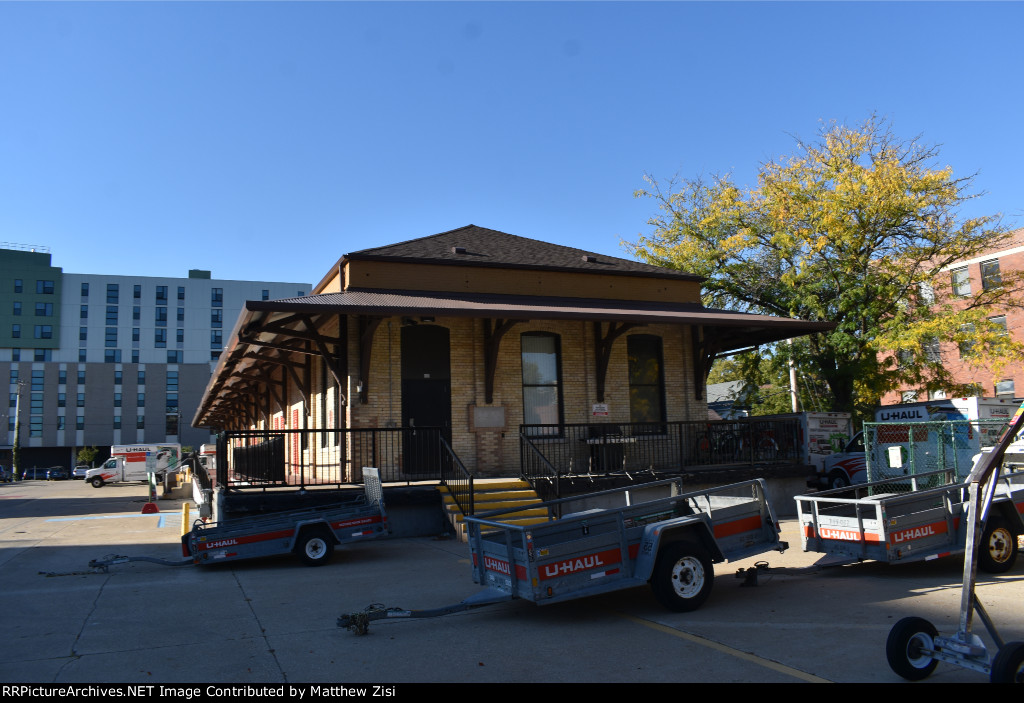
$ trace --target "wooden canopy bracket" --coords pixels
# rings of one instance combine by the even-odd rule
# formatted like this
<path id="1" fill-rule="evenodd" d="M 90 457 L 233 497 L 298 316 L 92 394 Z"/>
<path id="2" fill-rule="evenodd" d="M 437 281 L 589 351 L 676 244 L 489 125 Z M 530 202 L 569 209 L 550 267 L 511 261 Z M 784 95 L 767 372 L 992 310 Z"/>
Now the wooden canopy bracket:
<path id="1" fill-rule="evenodd" d="M 359 394 L 360 401 L 365 404 L 368 399 L 368 394 L 370 363 L 374 336 L 378 327 L 386 318 L 382 316 L 372 316 L 360 315 L 358 319 L 359 323 L 360 349 L 360 381 L 362 385 Z"/>
<path id="2" fill-rule="evenodd" d="M 719 351 L 719 346 L 714 340 L 709 338 L 704 327 L 699 325 L 692 325 L 691 330 L 692 347 L 694 363 L 693 364 L 695 391 L 695 400 L 704 400 L 706 383 L 708 375 Z"/>
<path id="3" fill-rule="evenodd" d="M 487 317 L 484 321 L 485 376 L 485 403 L 490 405 L 493 401 L 494 380 L 497 366 L 499 349 L 502 338 L 513 326 L 527 320 L 506 320 L 500 319 L 492 320 Z"/>
<path id="4" fill-rule="evenodd" d="M 605 385 L 608 366 L 614 341 L 623 334 L 631 329 L 642 326 L 634 323 L 625 323 L 619 324 L 614 321 L 610 323 L 606 334 L 602 334 L 602 325 L 601 321 L 594 321 L 595 352 L 595 366 L 597 401 L 603 404 L 605 397 Z"/>

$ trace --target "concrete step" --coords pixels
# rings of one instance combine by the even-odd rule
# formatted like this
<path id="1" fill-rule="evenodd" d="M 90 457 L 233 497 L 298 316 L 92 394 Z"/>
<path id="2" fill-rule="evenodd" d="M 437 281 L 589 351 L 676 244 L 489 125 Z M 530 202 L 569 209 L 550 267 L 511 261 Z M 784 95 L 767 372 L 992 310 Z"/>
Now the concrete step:
<path id="1" fill-rule="evenodd" d="M 494 510 L 524 507 L 541 501 L 526 481 L 515 479 L 481 479 L 474 481 L 474 494 L 473 498 L 474 510 L 477 514 Z M 445 486 L 439 486 L 445 511 L 460 541 L 467 541 L 466 529 L 462 513 L 455 502 L 453 497 Z M 542 508 L 533 509 L 528 508 L 516 512 L 515 516 L 500 520 L 508 524 L 519 525 L 535 524 L 547 521 L 547 510 Z"/>

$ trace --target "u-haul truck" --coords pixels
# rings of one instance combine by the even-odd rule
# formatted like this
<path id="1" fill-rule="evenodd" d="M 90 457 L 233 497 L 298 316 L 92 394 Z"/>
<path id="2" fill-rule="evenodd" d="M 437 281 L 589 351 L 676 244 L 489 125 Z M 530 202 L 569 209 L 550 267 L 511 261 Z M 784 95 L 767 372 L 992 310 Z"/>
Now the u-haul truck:
<path id="1" fill-rule="evenodd" d="M 962 421 L 983 421 L 975 425 L 963 425 L 943 430 L 943 438 L 935 438 L 933 443 L 941 441 L 948 462 L 956 453 L 955 462 L 962 479 L 973 465 L 973 457 L 984 449 L 994 446 L 1004 425 L 999 420 L 1008 422 L 1018 407 L 1018 403 L 1008 398 L 961 397 L 879 407 L 875 413 L 875 423 L 909 424 L 906 428 L 885 432 L 879 431 L 872 446 L 865 446 L 864 433 L 858 433 L 843 451 L 827 457 L 818 477 L 821 485 L 828 488 L 838 488 L 868 481 L 867 452 L 872 452 L 871 461 L 875 471 L 882 475 L 893 473 L 905 465 L 911 446 L 910 431 L 914 433 L 914 441 L 921 445 L 929 438 L 929 432 L 937 432 L 936 428 L 912 423 Z M 1019 455 L 1018 444 L 1013 444 L 1007 453 L 1007 461 Z"/>
<path id="2" fill-rule="evenodd" d="M 154 444 L 150 445 L 115 445 L 111 447 L 111 457 L 100 468 L 91 469 L 87 472 L 85 480 L 97 489 L 107 483 L 135 481 L 148 481 L 149 474 L 155 474 L 160 481 L 167 472 L 173 473 L 178 470 L 181 454 L 181 444 Z"/>

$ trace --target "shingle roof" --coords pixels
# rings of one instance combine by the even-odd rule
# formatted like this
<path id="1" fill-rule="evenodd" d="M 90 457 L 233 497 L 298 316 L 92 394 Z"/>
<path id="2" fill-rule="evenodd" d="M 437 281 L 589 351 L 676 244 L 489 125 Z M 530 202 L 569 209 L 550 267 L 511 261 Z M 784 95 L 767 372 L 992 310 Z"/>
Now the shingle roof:
<path id="1" fill-rule="evenodd" d="M 543 269 L 620 275 L 649 276 L 688 280 L 703 281 L 702 277 L 689 273 L 527 238 L 473 225 L 463 227 L 433 235 L 347 254 L 345 258 L 355 261 L 364 260 L 396 261 L 409 260 L 419 263 L 515 268 Z"/>

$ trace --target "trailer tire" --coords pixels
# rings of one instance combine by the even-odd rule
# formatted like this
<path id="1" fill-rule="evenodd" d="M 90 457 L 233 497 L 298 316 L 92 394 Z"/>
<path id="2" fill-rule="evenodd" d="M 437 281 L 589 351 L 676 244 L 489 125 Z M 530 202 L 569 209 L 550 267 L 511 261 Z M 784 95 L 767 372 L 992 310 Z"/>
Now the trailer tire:
<path id="1" fill-rule="evenodd" d="M 703 549 L 689 542 L 676 542 L 665 546 L 660 552 L 649 583 L 657 600 L 665 607 L 675 612 L 688 612 L 698 609 L 709 597 L 713 585 L 714 573 L 712 562 Z"/>
<path id="2" fill-rule="evenodd" d="M 310 566 L 319 566 L 328 562 L 333 555 L 334 545 L 333 537 L 324 531 L 315 530 L 302 533 L 296 547 L 296 551 L 304 563 Z"/>
<path id="3" fill-rule="evenodd" d="M 934 650 L 934 641 L 938 633 L 931 623 L 919 617 L 907 617 L 897 622 L 890 631 L 886 644 L 886 656 L 891 669 L 898 675 L 907 680 L 915 681 L 927 678 L 936 668 L 938 661 L 929 655 L 922 653 L 923 649 Z"/>
<path id="4" fill-rule="evenodd" d="M 1016 560 L 1018 548 L 1017 537 L 1005 522 L 993 516 L 989 519 L 983 532 L 978 555 L 978 567 L 987 573 L 1004 573 L 1012 568 Z"/>
<path id="5" fill-rule="evenodd" d="M 1008 642 L 998 651 L 991 664 L 990 683 L 1024 683 L 1024 641 Z"/>
<path id="6" fill-rule="evenodd" d="M 101 488 L 104 484 L 102 477 L 96 476 L 90 480 L 90 484 L 95 488 Z"/>
<path id="7" fill-rule="evenodd" d="M 836 469 L 828 474 L 828 489 L 836 489 L 845 488 L 851 485 L 848 477 L 845 472 L 839 469 Z"/>

